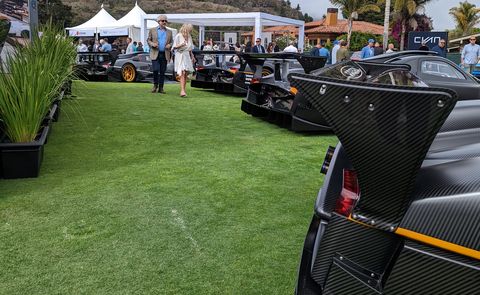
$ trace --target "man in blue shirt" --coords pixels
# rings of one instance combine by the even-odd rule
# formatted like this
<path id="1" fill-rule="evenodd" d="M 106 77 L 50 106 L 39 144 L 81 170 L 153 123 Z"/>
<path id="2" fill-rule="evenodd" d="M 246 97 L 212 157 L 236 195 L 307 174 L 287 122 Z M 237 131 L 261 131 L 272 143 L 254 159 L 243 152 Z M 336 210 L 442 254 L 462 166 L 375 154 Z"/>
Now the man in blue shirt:
<path id="1" fill-rule="evenodd" d="M 446 41 L 444 39 L 440 39 L 439 43 L 431 49 L 434 51 L 438 53 L 438 55 L 443 57 L 446 58 Z"/>
<path id="2" fill-rule="evenodd" d="M 102 39 L 100 40 L 101 48 L 100 46 L 99 51 L 104 52 L 111 52 L 112 50 L 112 46 L 109 44 L 107 39 Z"/>
<path id="3" fill-rule="evenodd" d="M 167 65 L 171 58 L 171 49 L 173 41 L 172 33 L 166 26 L 168 22 L 166 15 L 160 15 L 157 19 L 159 26 L 155 28 L 151 28 L 148 35 L 147 42 L 150 49 L 150 57 L 152 62 L 153 80 L 153 87 L 151 91 L 153 93 L 157 92 L 165 94 L 163 87 L 164 85 L 165 73 Z"/>
<path id="4" fill-rule="evenodd" d="M 480 46 L 476 44 L 476 39 L 473 35 L 469 39 L 470 43 L 464 46 L 464 47 L 461 54 L 461 61 L 462 65 L 468 69 L 470 73 L 472 73 L 477 63 L 479 62 L 480 58 Z"/>
<path id="5" fill-rule="evenodd" d="M 361 53 L 361 59 L 369 58 L 370 57 L 374 56 L 374 52 L 373 47 L 375 40 L 373 39 L 369 39 L 368 41 L 368 45 L 362 48 Z"/>

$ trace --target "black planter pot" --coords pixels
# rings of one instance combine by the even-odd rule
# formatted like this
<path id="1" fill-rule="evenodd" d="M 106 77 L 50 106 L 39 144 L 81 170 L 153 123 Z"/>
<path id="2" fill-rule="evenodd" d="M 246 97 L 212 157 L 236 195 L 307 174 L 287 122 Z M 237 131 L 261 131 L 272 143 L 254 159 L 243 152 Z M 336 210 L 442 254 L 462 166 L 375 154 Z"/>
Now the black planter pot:
<path id="1" fill-rule="evenodd" d="M 64 96 L 65 92 L 66 91 L 62 91 L 59 95 L 59 97 L 53 102 L 52 107 L 52 109 L 55 104 L 56 106 L 56 110 L 53 115 L 52 118 L 54 122 L 57 122 L 59 118 L 60 114 L 62 100 Z"/>
<path id="2" fill-rule="evenodd" d="M 1 176 L 6 179 L 38 177 L 43 157 L 44 147 L 50 128 L 49 126 L 45 126 L 37 140 L 29 143 L 0 143 L 0 152 Z"/>

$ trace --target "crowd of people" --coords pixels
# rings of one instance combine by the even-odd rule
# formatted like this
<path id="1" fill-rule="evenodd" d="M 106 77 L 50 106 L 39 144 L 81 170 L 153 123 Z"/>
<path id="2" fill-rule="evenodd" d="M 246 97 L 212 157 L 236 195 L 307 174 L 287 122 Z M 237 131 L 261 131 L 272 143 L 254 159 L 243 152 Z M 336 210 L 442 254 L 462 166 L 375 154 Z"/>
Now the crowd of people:
<path id="1" fill-rule="evenodd" d="M 195 48 L 191 34 L 193 28 L 191 24 L 184 24 L 176 35 L 172 37 L 172 31 L 166 28 L 168 21 L 166 14 L 157 17 L 158 27 L 151 28 L 148 33 L 147 44 L 134 41 L 129 37 L 125 39 L 117 39 L 110 45 L 108 39 L 90 40 L 87 44 L 80 39 L 77 48 L 77 52 L 109 52 L 113 50 L 124 53 L 149 52 L 152 63 L 153 83 L 152 93 L 156 92 L 165 94 L 164 85 L 166 67 L 168 62 L 173 59 L 175 63 L 175 70 L 180 79 L 180 97 L 187 97 L 186 88 L 187 76 L 194 71 L 195 58 L 193 52 Z M 258 37 L 253 45 L 249 40 L 246 44 L 222 42 L 214 43 L 212 39 L 204 41 L 199 49 L 205 51 L 225 50 L 238 52 L 265 53 L 282 52 L 275 41 L 269 43 L 266 47 L 262 45 L 262 40 Z M 313 56 L 327 57 L 327 64 L 333 64 L 352 59 L 346 40 L 335 40 L 331 51 L 326 47 L 324 42 L 317 43 L 309 53 Z M 480 46 L 476 44 L 476 38 L 472 36 L 469 43 L 464 47 L 461 56 L 461 63 L 471 72 L 480 59 Z M 370 39 L 360 52 L 359 59 L 363 59 L 382 54 L 387 54 L 395 52 L 394 44 L 390 43 L 387 48 L 383 48 L 374 39 Z M 442 38 L 436 46 L 431 49 L 423 43 L 419 50 L 429 50 L 437 52 L 441 56 L 446 57 L 446 41 Z M 299 51 L 294 42 L 290 42 L 282 51 L 296 53 Z M 213 62 L 213 56 L 206 54 L 203 59 L 205 64 Z M 238 58 L 235 54 L 233 58 Z"/>
<path id="2" fill-rule="evenodd" d="M 104 38 L 97 40 L 93 40 L 93 39 L 86 41 L 79 39 L 77 45 L 77 52 L 83 53 L 92 52 L 106 52 L 117 51 L 120 53 L 125 53 L 148 52 L 148 46 L 144 46 L 141 42 L 134 41 L 129 37 L 125 38 L 127 39 L 119 38 L 115 39 L 110 45 L 108 38 Z"/>

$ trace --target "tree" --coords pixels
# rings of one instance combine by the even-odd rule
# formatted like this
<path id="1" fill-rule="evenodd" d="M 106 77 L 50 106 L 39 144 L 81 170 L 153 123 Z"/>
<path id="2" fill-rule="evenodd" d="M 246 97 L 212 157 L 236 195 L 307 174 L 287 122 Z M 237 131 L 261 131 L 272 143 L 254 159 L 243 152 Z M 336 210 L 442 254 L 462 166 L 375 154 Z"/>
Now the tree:
<path id="1" fill-rule="evenodd" d="M 354 19 L 358 19 L 358 15 L 364 13 L 371 11 L 377 12 L 377 13 L 381 11 L 378 5 L 371 4 L 369 0 L 331 0 L 330 2 L 335 6 L 339 8 L 344 11 L 347 16 L 348 21 L 348 25 L 347 44 L 350 44 L 350 40 L 352 32 L 353 22 Z"/>
<path id="2" fill-rule="evenodd" d="M 424 4 L 430 0 L 395 0 L 394 5 L 394 13 L 395 17 L 400 24 L 401 28 L 400 35 L 400 50 L 404 50 L 405 41 L 405 37 L 407 29 L 407 26 L 411 27 L 414 31 L 417 27 L 417 22 L 414 16 L 420 11 L 424 9 Z"/>
<path id="3" fill-rule="evenodd" d="M 414 28 L 407 24 L 406 31 L 431 31 L 433 27 L 433 23 L 432 19 L 428 16 L 424 14 L 416 14 L 412 17 L 414 20 L 415 28 Z M 402 25 L 400 20 L 396 20 L 392 27 L 392 36 L 400 45 L 402 36 L 401 37 Z M 407 43 L 408 39 L 405 34 L 403 37 L 404 46 L 408 48 Z"/>
<path id="4" fill-rule="evenodd" d="M 53 24 L 60 24 L 64 27 L 70 26 L 75 14 L 72 12 L 71 7 L 63 4 L 61 0 L 39 0 L 38 3 L 39 12 L 38 13 L 39 21 L 41 24 L 45 24 L 51 20 Z"/>
<path id="5" fill-rule="evenodd" d="M 362 21 L 364 21 L 380 25 L 383 25 L 384 23 L 385 6 L 379 4 L 384 4 L 379 2 L 384 2 L 385 0 L 381 1 L 373 0 L 369 0 L 367 1 L 369 4 L 373 4 L 379 6 L 380 10 L 380 13 L 373 11 L 369 11 L 365 12 L 360 15 L 359 15 L 357 20 Z M 343 11 L 342 10 L 342 15 L 344 19 L 348 19 L 348 15 Z"/>
<path id="6" fill-rule="evenodd" d="M 450 8 L 449 13 L 454 19 L 456 26 L 456 30 L 460 33 L 461 37 L 469 34 L 472 33 L 474 27 L 478 24 L 480 24 L 480 8 L 477 8 L 475 4 L 472 4 L 466 1 L 464 2 L 460 2 L 458 7 L 454 7 Z"/>
<path id="7" fill-rule="evenodd" d="M 307 13 L 306 12 L 303 16 L 303 19 L 306 23 L 311 22 L 313 21 L 313 17 L 312 17 Z"/>

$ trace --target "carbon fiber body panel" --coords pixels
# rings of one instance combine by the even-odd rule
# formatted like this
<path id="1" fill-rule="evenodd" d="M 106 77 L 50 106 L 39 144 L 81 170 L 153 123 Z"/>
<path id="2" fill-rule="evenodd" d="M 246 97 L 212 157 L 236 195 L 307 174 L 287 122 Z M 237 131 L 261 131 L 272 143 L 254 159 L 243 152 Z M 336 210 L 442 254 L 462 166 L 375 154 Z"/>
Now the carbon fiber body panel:
<path id="1" fill-rule="evenodd" d="M 407 242 L 400 255 L 385 286 L 385 294 L 393 295 L 416 294 L 432 295 L 441 294 L 460 294 L 471 295 L 480 294 L 480 265 L 479 261 L 467 258 L 412 242 Z"/>
<path id="2" fill-rule="evenodd" d="M 384 229 L 395 229 L 407 209 L 416 176 L 422 162 L 435 136 L 456 103 L 456 96 L 454 92 L 446 89 L 416 88 L 373 84 L 345 81 L 299 74 L 290 75 L 292 85 L 298 88 L 327 121 L 331 123 L 332 128 L 340 140 L 353 166 L 357 171 L 362 197 L 354 210 L 354 218 Z"/>
<path id="3" fill-rule="evenodd" d="M 364 268 L 370 275 L 372 272 L 377 279 L 381 279 L 381 275 L 385 272 L 398 247 L 401 245 L 402 241 L 400 237 L 394 234 L 355 223 L 333 214 L 329 222 L 325 233 L 321 239 L 320 243 L 313 266 L 311 276 L 321 287 L 325 285 L 329 270 L 335 256 L 341 256 Z"/>

